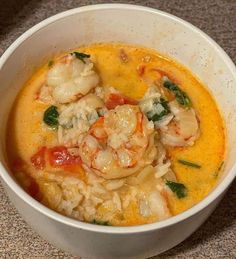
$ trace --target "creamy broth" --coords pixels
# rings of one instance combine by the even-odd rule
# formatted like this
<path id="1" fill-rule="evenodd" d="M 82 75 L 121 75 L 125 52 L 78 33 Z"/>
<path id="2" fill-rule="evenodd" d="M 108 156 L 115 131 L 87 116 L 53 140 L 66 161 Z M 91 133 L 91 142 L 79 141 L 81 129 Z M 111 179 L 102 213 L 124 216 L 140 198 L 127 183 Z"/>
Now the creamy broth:
<path id="1" fill-rule="evenodd" d="M 214 99 L 202 83 L 188 70 L 178 63 L 152 50 L 140 47 L 120 44 L 97 44 L 78 48 L 77 52 L 90 54 L 90 58 L 94 65 L 94 69 L 100 79 L 97 85 L 104 89 L 113 87 L 123 95 L 130 98 L 138 103 L 143 97 L 148 88 L 162 77 L 166 76 L 183 90 L 190 99 L 199 124 L 199 135 L 192 145 L 182 146 L 176 146 L 164 145 L 167 152 L 166 159 L 169 159 L 177 181 L 186 187 L 186 193 L 185 197 L 180 198 L 168 189 L 167 205 L 171 215 L 176 215 L 190 208 L 207 196 L 217 183 L 225 154 L 225 138 L 223 121 Z M 113 196 L 112 200 L 117 204 L 117 198 L 121 204 L 121 209 L 107 217 L 110 205 L 102 206 L 105 200 L 95 206 L 96 212 L 96 217 L 90 212 L 83 218 L 80 211 L 71 213 L 58 209 L 60 205 L 54 200 L 57 193 L 53 177 L 60 178 L 62 183 L 68 177 L 76 178 L 88 185 L 87 174 L 94 174 L 78 163 L 69 167 L 42 168 L 38 169 L 32 166 L 32 157 L 42 147 L 51 148 L 62 145 L 58 141 L 58 132 L 44 123 L 43 118 L 44 112 L 51 104 L 38 100 L 39 91 L 45 83 L 45 79 L 49 70 L 60 60 L 62 56 L 54 58 L 50 64 L 46 64 L 36 72 L 24 86 L 18 95 L 13 106 L 9 119 L 7 134 L 7 151 L 10 166 L 20 184 L 34 197 L 51 208 L 65 215 L 89 222 L 108 225 L 135 225 L 149 223 L 163 219 L 155 214 L 140 215 L 139 210 L 140 205 L 136 200 L 130 201 L 127 207 L 123 204 L 129 191 L 126 186 L 133 175 L 125 177 L 125 185 L 116 191 L 111 191 L 112 195 L 116 192 L 120 197 Z M 145 184 L 137 184 L 135 188 L 144 192 L 152 188 L 154 176 L 148 176 Z M 200 167 L 194 167 L 180 163 L 179 159 L 191 162 Z M 115 184 L 119 184 L 119 180 L 124 178 L 119 178 Z M 48 194 L 46 199 L 44 196 L 44 192 Z M 133 176 L 138 176 L 136 171 Z M 53 187 L 48 186 L 53 182 Z"/>

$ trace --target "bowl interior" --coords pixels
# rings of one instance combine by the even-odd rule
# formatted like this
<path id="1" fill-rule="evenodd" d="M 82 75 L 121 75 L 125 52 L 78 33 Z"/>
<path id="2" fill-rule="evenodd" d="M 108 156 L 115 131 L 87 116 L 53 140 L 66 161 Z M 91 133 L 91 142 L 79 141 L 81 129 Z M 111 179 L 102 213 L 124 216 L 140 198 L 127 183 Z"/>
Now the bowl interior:
<path id="1" fill-rule="evenodd" d="M 235 110 L 236 104 L 236 77 L 235 68 L 233 64 L 224 52 L 208 37 L 199 30 L 183 21 L 177 18 L 155 10 L 127 5 L 103 5 L 103 7 L 95 6 L 87 7 L 71 10 L 48 19 L 39 24 L 28 31 L 16 41 L 6 52 L 1 59 L 0 64 L 0 94 L 1 98 L 0 107 L 0 127 L 1 137 L 0 160 L 7 169 L 5 150 L 5 131 L 8 114 L 15 97 L 24 83 L 37 68 L 44 62 L 51 57 L 61 52 L 86 44 L 101 42 L 119 42 L 142 45 L 146 47 L 152 48 L 163 54 L 175 59 L 190 69 L 208 87 L 218 103 L 223 116 L 225 120 L 228 143 L 228 151 L 224 174 L 221 180 L 229 173 L 236 161 L 236 114 Z"/>

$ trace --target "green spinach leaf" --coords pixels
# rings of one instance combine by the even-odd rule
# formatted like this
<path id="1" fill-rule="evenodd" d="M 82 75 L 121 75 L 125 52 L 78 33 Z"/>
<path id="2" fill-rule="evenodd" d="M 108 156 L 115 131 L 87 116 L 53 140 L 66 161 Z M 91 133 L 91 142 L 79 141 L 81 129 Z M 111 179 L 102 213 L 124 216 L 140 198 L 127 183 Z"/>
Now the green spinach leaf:
<path id="1" fill-rule="evenodd" d="M 174 94 L 178 103 L 183 106 L 186 107 L 191 107 L 192 103 L 190 99 L 185 92 L 180 89 L 179 86 L 178 86 L 169 80 L 166 80 L 163 85 L 164 85 L 165 89 L 166 88 Z"/>
<path id="2" fill-rule="evenodd" d="M 95 219 L 90 223 L 98 225 L 111 226 L 111 224 L 107 221 L 99 221 Z"/>
<path id="3" fill-rule="evenodd" d="M 199 165 L 195 163 L 194 163 L 184 160 L 179 159 L 178 161 L 179 163 L 187 166 L 196 168 L 200 169 L 201 167 L 201 165 Z"/>
<path id="4" fill-rule="evenodd" d="M 80 60 L 84 63 L 85 63 L 84 59 L 87 58 L 91 57 L 89 56 L 91 55 L 79 52 L 74 52 L 70 54 L 75 55 L 76 58 Z"/>
<path id="5" fill-rule="evenodd" d="M 160 98 L 160 101 L 155 101 L 154 104 L 154 110 L 157 110 L 157 106 L 160 105 L 161 105 L 162 109 L 162 111 L 158 113 L 154 113 L 153 115 L 153 111 L 148 112 L 147 115 L 148 119 L 153 121 L 153 122 L 161 120 L 162 118 L 170 113 L 170 109 L 169 108 L 168 103 L 164 98 Z"/>
<path id="6" fill-rule="evenodd" d="M 169 188 L 170 188 L 172 192 L 176 194 L 176 195 L 179 199 L 183 198 L 187 196 L 187 190 L 184 184 L 171 181 L 168 181 L 167 179 L 166 184 Z"/>
<path id="7" fill-rule="evenodd" d="M 43 120 L 47 125 L 55 129 L 58 127 L 58 120 L 59 114 L 57 110 L 57 107 L 53 105 L 51 106 L 47 109 L 46 110 L 44 113 Z"/>

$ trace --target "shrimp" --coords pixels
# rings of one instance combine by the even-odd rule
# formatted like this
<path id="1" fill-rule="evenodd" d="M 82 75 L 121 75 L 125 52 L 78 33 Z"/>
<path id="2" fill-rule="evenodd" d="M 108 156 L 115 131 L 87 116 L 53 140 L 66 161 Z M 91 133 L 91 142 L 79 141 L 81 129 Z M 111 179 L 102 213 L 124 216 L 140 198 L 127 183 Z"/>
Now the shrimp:
<path id="1" fill-rule="evenodd" d="M 195 112 L 192 108 L 188 109 L 187 109 L 180 107 L 176 101 L 173 101 L 169 103 L 169 104 L 171 111 L 174 116 L 170 122 L 165 126 L 164 127 L 160 127 L 160 132 L 162 143 L 167 145 L 174 146 L 189 146 L 193 145 L 195 140 L 199 137 L 200 130 L 199 129 L 199 123 Z"/>
<path id="2" fill-rule="evenodd" d="M 106 179 L 113 179 L 126 177 L 134 173 L 153 162 L 157 152 L 154 143 L 154 127 L 152 122 L 148 122 L 147 118 L 143 114 L 137 106 L 131 105 L 121 105 L 123 106 L 118 106 L 113 110 L 108 111 L 103 117 L 101 117 L 93 124 L 80 145 L 79 150 L 80 156 L 85 167 L 98 175 L 103 177 Z"/>
<path id="3" fill-rule="evenodd" d="M 152 212 L 153 213 L 158 215 L 159 220 L 163 220 L 169 218 L 171 215 L 170 211 L 168 207 L 167 200 L 164 194 L 160 192 L 156 191 L 152 193 L 151 193 L 148 198 L 150 208 Z"/>
<path id="4" fill-rule="evenodd" d="M 87 94 L 91 90 L 96 87 L 99 81 L 99 77 L 98 76 L 93 69 L 93 63 L 87 58 L 83 61 L 76 58 L 75 55 L 68 54 L 68 55 L 60 59 L 58 63 L 57 63 L 49 70 L 47 74 L 46 81 L 47 86 L 52 88 L 52 96 L 55 101 L 59 103 L 67 103 L 75 100 Z"/>
<path id="5" fill-rule="evenodd" d="M 180 106 L 176 100 L 168 102 L 164 100 L 164 104 L 160 102 L 162 96 L 156 86 L 149 87 L 141 101 L 138 103 L 141 109 L 151 120 L 153 115 L 157 114 L 159 117 L 154 123 L 155 127 L 160 131 L 161 140 L 163 144 L 171 146 L 186 146 L 193 145 L 195 140 L 199 137 L 199 123 L 197 117 L 193 108 L 184 108 Z M 157 104 L 159 101 L 159 105 L 155 105 L 155 101 Z"/>
<path id="6" fill-rule="evenodd" d="M 171 213 L 168 206 L 168 198 L 169 194 L 166 188 L 164 180 L 161 178 L 156 178 L 155 172 L 155 168 L 150 165 L 146 167 L 136 176 L 138 180 L 137 184 L 139 184 L 139 194 L 138 192 L 139 208 L 140 214 L 143 216 L 157 215 L 158 219 L 161 220 L 171 217 Z"/>

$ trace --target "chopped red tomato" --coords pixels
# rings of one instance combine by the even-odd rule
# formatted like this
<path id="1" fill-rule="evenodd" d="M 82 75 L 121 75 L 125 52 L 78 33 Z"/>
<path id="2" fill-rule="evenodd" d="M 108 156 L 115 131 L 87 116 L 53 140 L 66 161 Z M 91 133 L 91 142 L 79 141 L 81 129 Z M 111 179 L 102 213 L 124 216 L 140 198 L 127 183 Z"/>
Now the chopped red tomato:
<path id="1" fill-rule="evenodd" d="M 138 103 L 138 101 L 129 97 L 123 96 L 124 102 L 124 104 L 137 105 Z"/>
<path id="2" fill-rule="evenodd" d="M 21 158 L 18 158 L 14 160 L 12 164 L 12 168 L 13 172 L 18 172 L 22 170 L 23 170 L 25 163 Z"/>
<path id="3" fill-rule="evenodd" d="M 113 93 L 109 95 L 108 99 L 105 104 L 108 109 L 113 109 L 117 106 L 126 104 L 137 105 L 138 102 L 135 100 L 131 98 L 118 94 L 113 94 Z"/>
<path id="4" fill-rule="evenodd" d="M 40 191 L 39 188 L 38 184 L 35 182 L 36 181 L 32 179 L 28 188 L 28 192 L 30 195 L 32 197 L 38 200 L 39 198 Z"/>
<path id="5" fill-rule="evenodd" d="M 140 67 L 139 65 L 137 69 L 138 75 L 142 77 L 144 75 L 146 67 L 145 65 L 140 65 Z"/>
<path id="6" fill-rule="evenodd" d="M 113 109 L 117 106 L 125 104 L 124 103 L 123 97 L 121 95 L 115 94 L 110 94 L 107 101 L 106 100 L 106 104 L 105 104 L 108 109 L 111 110 L 109 109 Z"/>
<path id="7" fill-rule="evenodd" d="M 31 158 L 31 162 L 34 166 L 35 168 L 39 170 L 43 170 L 44 169 L 46 164 L 45 159 L 45 157 L 46 147 L 44 146 L 40 148 Z"/>
<path id="8" fill-rule="evenodd" d="M 48 149 L 48 154 L 49 162 L 52 167 L 57 167 L 75 165 L 81 165 L 81 160 L 79 156 L 75 156 L 71 155 L 66 147 L 62 146 L 58 146 L 56 147 L 55 147 Z"/>

